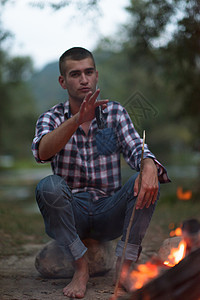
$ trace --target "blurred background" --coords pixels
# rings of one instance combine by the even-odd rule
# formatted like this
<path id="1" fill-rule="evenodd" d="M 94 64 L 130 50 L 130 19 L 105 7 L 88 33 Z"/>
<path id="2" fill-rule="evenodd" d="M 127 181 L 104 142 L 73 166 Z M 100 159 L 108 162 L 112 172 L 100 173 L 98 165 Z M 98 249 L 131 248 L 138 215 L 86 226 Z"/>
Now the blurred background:
<path id="1" fill-rule="evenodd" d="M 131 117 L 136 128 L 141 135 L 145 128 L 146 134 L 146 141 L 152 151 L 168 170 L 168 174 L 172 182 L 161 187 L 161 198 L 154 218 L 167 236 L 169 227 L 178 226 L 183 219 L 192 218 L 199 218 L 200 212 L 200 69 L 200 0 L 96 0 L 62 1 L 0 0 L 0 167 L 0 255 L 13 254 L 13 247 L 20 252 L 20 246 L 27 242 L 40 243 L 48 240 L 44 234 L 43 222 L 35 203 L 34 190 L 38 180 L 51 173 L 49 164 L 37 165 L 32 155 L 31 147 L 36 121 L 40 114 L 55 104 L 65 101 L 67 96 L 58 83 L 58 59 L 63 52 L 72 46 L 82 46 L 93 52 L 99 73 L 99 86 L 101 90 L 101 97 L 117 101 L 124 105 Z M 122 162 L 123 182 L 134 172 Z M 162 211 L 162 220 L 158 217 Z"/>

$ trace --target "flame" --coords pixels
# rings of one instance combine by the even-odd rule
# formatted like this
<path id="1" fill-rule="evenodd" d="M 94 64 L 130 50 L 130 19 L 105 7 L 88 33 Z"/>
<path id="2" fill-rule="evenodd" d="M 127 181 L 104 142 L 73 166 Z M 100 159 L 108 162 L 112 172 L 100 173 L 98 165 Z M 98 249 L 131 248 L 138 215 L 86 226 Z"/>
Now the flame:
<path id="1" fill-rule="evenodd" d="M 183 188 L 181 187 L 177 187 L 177 193 L 176 191 L 177 197 L 179 200 L 190 200 L 192 197 L 192 191 L 190 190 L 186 190 L 188 191 L 183 192 Z"/>
<path id="2" fill-rule="evenodd" d="M 164 264 L 168 266 L 172 267 L 179 263 L 185 256 L 186 250 L 186 244 L 184 240 L 182 240 L 179 244 L 178 248 L 172 248 L 170 255 L 168 256 L 168 260 L 163 262 L 165 263 Z"/>
<path id="3" fill-rule="evenodd" d="M 145 263 L 147 264 L 142 264 L 137 267 L 137 269 L 132 271 L 130 277 L 131 275 L 132 283 L 132 289 L 139 289 L 146 283 L 150 280 L 156 277 L 159 273 L 158 268 L 156 265 L 149 262 Z"/>
<path id="4" fill-rule="evenodd" d="M 140 289 L 145 284 L 152 279 L 159 275 L 161 268 L 158 264 L 147 262 L 146 264 L 142 264 L 140 265 L 134 270 L 130 273 L 132 287 L 131 288 L 132 291 L 136 289 Z M 182 239 L 178 246 L 178 248 L 172 248 L 167 260 L 160 264 L 163 266 L 164 265 L 168 267 L 172 267 L 179 263 L 185 256 L 186 254 L 186 242 Z M 180 236 L 182 233 L 181 227 L 180 229 L 179 227 L 174 230 L 173 231 L 173 236 L 175 235 Z"/>

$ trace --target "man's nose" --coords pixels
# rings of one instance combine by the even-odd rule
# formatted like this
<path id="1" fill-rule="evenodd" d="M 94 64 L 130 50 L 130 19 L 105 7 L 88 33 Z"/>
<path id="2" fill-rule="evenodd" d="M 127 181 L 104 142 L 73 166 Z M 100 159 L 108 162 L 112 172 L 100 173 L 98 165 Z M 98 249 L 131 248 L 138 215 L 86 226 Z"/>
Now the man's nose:
<path id="1" fill-rule="evenodd" d="M 83 84 L 87 84 L 88 82 L 87 76 L 83 73 L 81 75 L 80 82 Z"/>

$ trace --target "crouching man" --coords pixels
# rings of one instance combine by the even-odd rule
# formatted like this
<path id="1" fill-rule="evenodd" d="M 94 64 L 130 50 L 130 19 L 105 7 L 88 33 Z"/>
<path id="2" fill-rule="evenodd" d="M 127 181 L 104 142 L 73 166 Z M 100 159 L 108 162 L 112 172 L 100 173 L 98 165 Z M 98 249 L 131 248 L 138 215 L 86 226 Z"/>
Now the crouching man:
<path id="1" fill-rule="evenodd" d="M 53 107 L 39 117 L 36 126 L 36 131 L 32 146 L 32 150 L 37 162 L 51 162 L 53 174 L 40 181 L 36 190 L 36 198 L 43 217 L 47 234 L 56 241 L 73 263 L 75 270 L 72 280 L 63 290 L 64 295 L 73 298 L 84 298 L 89 275 L 87 262 L 85 256 L 87 249 L 83 243 L 83 239 L 90 238 L 100 241 L 108 241 L 121 237 L 116 247 L 117 265 L 118 266 L 122 255 L 127 227 L 137 197 L 136 213 L 131 229 L 125 256 L 124 268 L 128 269 L 132 262 L 137 261 L 141 251 L 141 244 L 153 213 L 159 193 L 159 183 L 170 182 L 165 169 L 157 160 L 145 144 L 144 153 L 144 164 L 141 188 L 138 196 L 138 173 L 134 174 L 122 187 L 121 182 L 120 159 L 121 152 L 127 163 L 133 170 L 140 171 L 140 167 L 142 147 L 142 141 L 133 124 L 126 110 L 117 102 L 105 100 L 98 100 L 100 90 L 96 88 L 98 80 L 98 73 L 92 53 L 83 48 L 75 47 L 68 50 L 60 56 L 59 65 L 60 71 L 59 82 L 62 88 L 68 91 L 68 100 Z"/>

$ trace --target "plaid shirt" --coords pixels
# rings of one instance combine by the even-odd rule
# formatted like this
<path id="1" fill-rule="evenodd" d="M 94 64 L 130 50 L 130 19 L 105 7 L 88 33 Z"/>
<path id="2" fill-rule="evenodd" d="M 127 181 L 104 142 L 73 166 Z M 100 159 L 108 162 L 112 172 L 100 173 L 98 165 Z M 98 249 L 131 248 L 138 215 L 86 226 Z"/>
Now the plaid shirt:
<path id="1" fill-rule="evenodd" d="M 111 195 L 121 188 L 121 179 L 120 154 L 122 153 L 126 161 L 133 170 L 140 171 L 140 164 L 142 148 L 142 140 L 135 129 L 127 112 L 119 103 L 110 101 L 103 113 L 103 117 L 105 124 L 104 129 L 99 129 L 95 118 L 91 123 L 87 137 L 80 126 L 76 131 L 62 150 L 49 160 L 54 174 L 56 174 L 63 177 L 73 193 L 86 191 L 93 194 L 94 200 Z M 60 125 L 71 116 L 69 105 L 69 101 L 56 105 L 45 113 L 40 116 L 37 122 L 35 137 L 32 144 L 32 148 L 33 154 L 37 162 L 43 163 L 48 161 L 41 161 L 38 154 L 39 142 L 44 135 L 52 131 Z M 169 182 L 166 170 L 155 158 L 155 157 L 149 150 L 145 143 L 144 158 L 148 157 L 153 158 L 157 166 L 159 179 L 160 183 Z"/>

